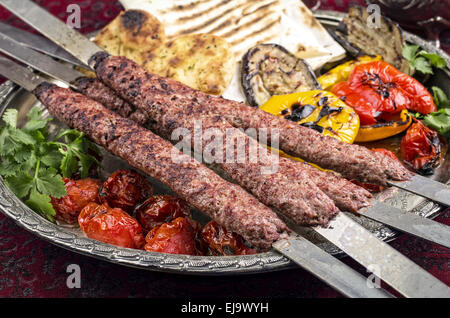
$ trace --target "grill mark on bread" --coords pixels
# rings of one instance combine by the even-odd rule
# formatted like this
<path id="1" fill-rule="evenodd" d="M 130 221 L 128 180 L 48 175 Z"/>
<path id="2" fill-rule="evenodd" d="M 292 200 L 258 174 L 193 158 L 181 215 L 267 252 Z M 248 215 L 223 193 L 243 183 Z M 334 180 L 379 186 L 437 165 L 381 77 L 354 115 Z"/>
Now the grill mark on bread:
<path id="1" fill-rule="evenodd" d="M 201 24 L 195 26 L 184 30 L 178 33 L 179 34 L 185 34 L 194 33 L 213 24 L 213 23 L 217 21 L 219 17 L 223 18 L 224 17 L 238 8 L 244 7 L 245 3 L 242 3 L 237 6 L 232 8 L 230 8 L 219 14 L 219 15 L 209 19 Z"/>
<path id="2" fill-rule="evenodd" d="M 224 29 L 231 24 L 231 21 L 228 19 L 226 20 L 220 24 L 209 31 L 209 33 L 214 34 L 215 34 L 223 29 Z"/>
<path id="3" fill-rule="evenodd" d="M 243 17 L 253 14 L 261 10 L 267 11 L 269 11 L 264 9 L 267 9 L 273 5 L 278 3 L 278 1 L 274 1 L 269 3 L 268 3 L 261 6 L 257 8 L 250 12 L 244 12 Z"/>
<path id="4" fill-rule="evenodd" d="M 247 35 L 245 36 L 250 38 L 252 37 L 262 33 L 271 28 L 275 25 L 280 22 L 281 18 L 282 17 L 280 17 L 275 20 L 268 24 L 267 24 L 262 28 Z M 231 42 L 232 45 L 235 45 L 240 43 L 243 41 L 240 39 L 236 39 Z"/>
<path id="5" fill-rule="evenodd" d="M 242 29 L 252 25 L 259 21 L 260 21 L 266 17 L 262 16 L 257 16 L 257 17 L 245 23 L 234 28 L 229 31 L 228 31 L 220 35 L 224 37 L 229 37 L 239 33 Z"/>
<path id="6" fill-rule="evenodd" d="M 194 9 L 198 6 L 204 3 L 207 3 L 211 0 L 196 0 L 198 1 L 193 1 L 187 4 L 183 5 L 175 5 L 172 7 L 166 10 L 166 12 L 177 11 L 186 11 Z"/>
<path id="7" fill-rule="evenodd" d="M 205 15 L 208 15 L 211 11 L 219 8 L 229 3 L 229 1 L 227 0 L 225 0 L 212 7 L 206 8 L 205 10 L 191 14 L 187 16 L 183 16 L 178 18 L 177 20 L 180 22 L 184 22 L 194 20 Z M 219 15 L 214 18 L 216 18 L 222 15 Z"/>

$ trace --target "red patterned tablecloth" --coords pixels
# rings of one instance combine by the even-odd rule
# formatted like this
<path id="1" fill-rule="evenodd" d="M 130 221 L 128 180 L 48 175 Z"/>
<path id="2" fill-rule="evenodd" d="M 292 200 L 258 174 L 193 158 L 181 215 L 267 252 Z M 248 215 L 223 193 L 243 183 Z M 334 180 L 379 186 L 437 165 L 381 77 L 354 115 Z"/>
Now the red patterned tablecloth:
<path id="1" fill-rule="evenodd" d="M 338 293 L 302 269 L 294 269 L 278 272 L 237 277 L 205 277 L 185 276 L 152 272 L 129 268 L 101 261 L 74 253 L 55 246 L 38 238 L 17 226 L 14 222 L 0 214 L 0 297 L 152 297 L 156 298 L 171 297 L 261 297 L 282 298 L 305 297 L 340 297 Z M 403 235 L 390 244 L 395 248 L 445 283 L 450 285 L 450 250 L 407 235 Z M 90 32 L 100 28 L 117 15 L 122 8 L 117 1 L 99 1 L 37 0 L 39 4 L 61 19 L 66 19 L 66 7 L 71 3 L 78 3 L 82 9 L 82 32 Z M 69 289 L 66 284 L 68 275 L 66 271 L 69 264 L 79 264 L 81 271 L 81 288 Z M 322 2 L 322 9 L 331 9 L 346 11 L 350 1 L 360 3 L 364 1 L 329 0 Z M 30 30 L 25 24 L 5 10 L 0 9 L 0 20 L 21 28 Z M 436 219 L 450 226 L 450 208 Z M 343 261 L 367 276 L 363 268 L 347 257 Z"/>

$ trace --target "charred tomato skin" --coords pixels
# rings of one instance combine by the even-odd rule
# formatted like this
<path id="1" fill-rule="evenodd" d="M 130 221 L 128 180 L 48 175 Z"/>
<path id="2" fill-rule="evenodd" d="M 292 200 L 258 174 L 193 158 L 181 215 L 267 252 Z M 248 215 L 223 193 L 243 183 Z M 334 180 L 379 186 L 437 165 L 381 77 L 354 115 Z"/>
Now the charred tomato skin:
<path id="1" fill-rule="evenodd" d="M 405 163 L 413 168 L 417 172 L 424 175 L 431 175 L 434 173 L 434 169 L 439 163 L 441 155 L 441 142 L 438 133 L 425 125 L 419 120 L 414 120 L 414 122 L 407 131 L 404 137 L 402 138 L 400 146 L 401 155 Z"/>
<path id="2" fill-rule="evenodd" d="M 51 203 L 56 212 L 55 219 L 70 224 L 76 224 L 79 215 L 82 210 L 88 203 L 93 202 L 99 203 L 99 189 L 101 185 L 101 181 L 89 178 L 76 180 L 67 178 L 63 178 L 67 195 L 59 199 L 51 197 Z"/>
<path id="3" fill-rule="evenodd" d="M 134 211 L 134 215 L 145 231 L 150 231 L 155 227 L 160 226 L 164 223 L 169 222 L 179 217 L 190 217 L 190 209 L 187 202 L 174 196 L 168 195 L 153 195 L 141 204 L 137 206 Z"/>
<path id="4" fill-rule="evenodd" d="M 143 231 L 138 221 L 119 208 L 112 208 L 105 204 L 100 205 L 95 203 L 91 203 L 84 207 L 84 208 L 79 215 L 78 220 L 81 229 L 86 236 L 93 239 L 106 243 L 122 247 L 137 249 L 142 249 L 145 243 Z"/>
<path id="5" fill-rule="evenodd" d="M 106 203 L 110 206 L 120 208 L 129 213 L 133 213 L 134 207 L 147 199 L 153 192 L 153 188 L 150 182 L 141 174 L 132 170 L 118 170 L 110 175 L 108 179 L 104 183 L 100 189 L 99 195 L 101 203 Z"/>
<path id="6" fill-rule="evenodd" d="M 230 255 L 244 255 L 255 254 L 256 251 L 246 246 L 241 236 L 233 232 L 228 231 L 228 230 L 214 221 L 210 221 L 209 223 L 205 225 L 201 233 L 201 239 L 205 242 L 209 249 L 209 253 L 213 255 L 221 256 Z"/>
<path id="7" fill-rule="evenodd" d="M 162 224 L 163 225 L 154 228 L 147 234 L 145 239 L 146 243 L 144 247 L 146 251 L 158 252 L 172 254 L 197 255 L 203 255 L 198 249 L 196 240 L 201 228 L 200 224 L 198 222 L 186 217 L 178 217 L 170 222 Z"/>

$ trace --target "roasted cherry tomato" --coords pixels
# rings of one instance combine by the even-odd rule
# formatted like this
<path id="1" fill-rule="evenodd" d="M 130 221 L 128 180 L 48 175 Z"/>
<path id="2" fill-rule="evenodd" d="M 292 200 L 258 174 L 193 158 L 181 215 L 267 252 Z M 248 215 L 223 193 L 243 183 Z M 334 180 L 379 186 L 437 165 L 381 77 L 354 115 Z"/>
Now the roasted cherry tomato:
<path id="1" fill-rule="evenodd" d="M 145 241 L 142 229 L 137 220 L 119 208 L 112 208 L 105 204 L 99 205 L 95 203 L 90 203 L 82 210 L 78 218 L 78 222 L 81 229 L 87 237 L 110 244 L 123 247 L 141 249 L 144 245 Z"/>
<path id="2" fill-rule="evenodd" d="M 402 139 L 400 148 L 402 157 L 404 161 L 420 174 L 429 175 L 434 174 L 434 169 L 439 163 L 441 152 L 441 144 L 438 133 L 424 125 L 420 120 L 414 120 L 414 122 L 407 131 L 405 135 Z"/>
<path id="3" fill-rule="evenodd" d="M 135 206 L 147 199 L 152 194 L 153 190 L 152 186 L 148 180 L 141 174 L 131 170 L 118 170 L 111 175 L 103 185 L 100 190 L 100 201 L 103 203 L 107 203 L 112 207 L 118 207 L 131 214 Z"/>
<path id="4" fill-rule="evenodd" d="M 189 218 L 179 217 L 170 222 L 162 224 L 161 226 L 153 228 L 147 235 L 145 239 L 146 243 L 144 249 L 148 251 L 158 252 L 172 254 L 201 255 L 200 251 L 198 250 L 196 240 L 201 228 L 199 223 Z"/>
<path id="5" fill-rule="evenodd" d="M 218 224 L 214 221 L 210 221 L 203 229 L 201 234 L 202 236 L 202 240 L 207 244 L 209 248 L 210 254 L 222 256 L 227 255 L 243 255 L 254 254 L 257 252 L 255 250 L 246 246 L 241 236 L 233 232 L 231 232 L 226 229 Z"/>
<path id="6" fill-rule="evenodd" d="M 181 217 L 190 217 L 190 208 L 186 201 L 176 197 L 168 195 L 156 195 L 151 197 L 135 208 L 134 215 L 145 231 L 150 231 L 155 227 L 171 221 L 176 218 Z"/>
<path id="7" fill-rule="evenodd" d="M 282 95 L 272 96 L 267 102 L 259 107 L 264 111 L 298 123 L 299 124 L 316 130 L 320 132 L 324 135 L 330 136 L 347 143 L 353 143 L 358 132 L 359 126 L 359 118 L 355 111 L 332 93 L 326 91 L 316 90 L 312 91 Z"/>
<path id="8" fill-rule="evenodd" d="M 51 203 L 56 212 L 55 218 L 60 221 L 70 224 L 76 224 L 78 216 L 82 209 L 90 202 L 99 202 L 99 189 L 102 183 L 98 180 L 87 178 L 86 179 L 74 180 L 66 178 L 63 178 L 67 195 L 58 199 L 51 197 Z"/>
<path id="9" fill-rule="evenodd" d="M 335 85 L 331 91 L 345 101 L 346 104 L 354 108 L 358 114 L 360 119 L 361 125 L 372 125 L 387 121 L 382 117 L 386 114 L 398 113 L 405 109 L 424 114 L 428 114 L 436 111 L 436 106 L 431 95 L 426 88 L 413 78 L 401 72 L 386 62 L 380 61 L 376 61 L 370 63 L 362 64 L 355 67 L 351 73 L 348 81 L 342 82 Z"/>

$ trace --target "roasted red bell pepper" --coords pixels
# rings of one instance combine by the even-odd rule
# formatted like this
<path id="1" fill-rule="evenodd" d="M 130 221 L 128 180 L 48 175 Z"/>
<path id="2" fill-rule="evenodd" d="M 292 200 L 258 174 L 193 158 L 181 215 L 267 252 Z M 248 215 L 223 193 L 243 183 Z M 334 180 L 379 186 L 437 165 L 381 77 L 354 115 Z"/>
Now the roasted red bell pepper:
<path id="1" fill-rule="evenodd" d="M 353 70 L 348 80 L 337 84 L 332 88 L 332 92 L 343 100 L 348 105 L 354 108 L 360 118 L 361 125 L 372 125 L 388 121 L 384 117 L 400 112 L 405 109 L 424 114 L 428 114 L 437 110 L 436 106 L 431 95 L 426 88 L 413 78 L 401 72 L 386 62 L 380 61 L 376 61 L 370 63 L 358 65 Z"/>

